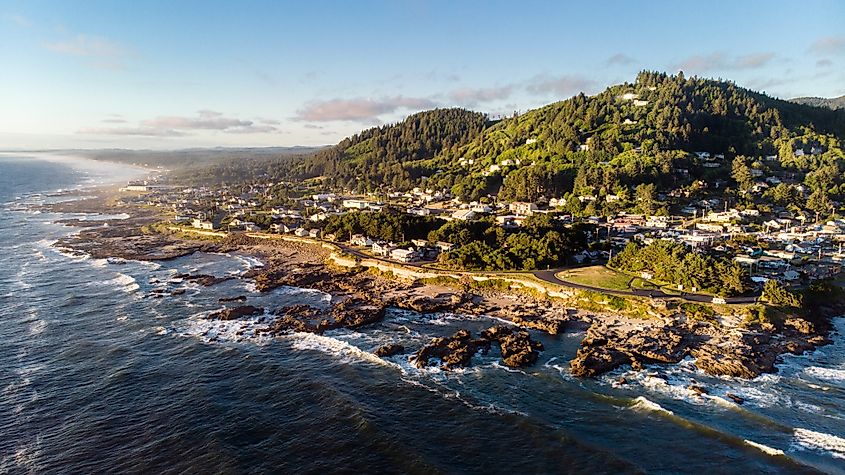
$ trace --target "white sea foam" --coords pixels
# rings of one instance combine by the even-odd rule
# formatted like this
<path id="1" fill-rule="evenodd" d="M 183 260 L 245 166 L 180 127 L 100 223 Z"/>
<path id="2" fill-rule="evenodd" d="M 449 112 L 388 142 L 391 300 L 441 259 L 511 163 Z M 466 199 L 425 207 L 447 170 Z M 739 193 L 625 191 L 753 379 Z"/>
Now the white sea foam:
<path id="1" fill-rule="evenodd" d="M 642 410 L 654 412 L 659 412 L 671 415 L 673 414 L 673 412 L 664 408 L 659 404 L 648 399 L 643 396 L 640 396 L 634 399 L 634 403 L 630 407 L 635 410 Z"/>
<path id="2" fill-rule="evenodd" d="M 291 341 L 292 347 L 298 350 L 308 350 L 319 351 L 340 358 L 341 361 L 347 363 L 366 362 L 390 367 L 399 368 L 397 364 L 377 356 L 370 352 L 361 349 L 347 342 L 340 339 L 328 336 L 309 333 L 298 332 L 282 337 Z"/>
<path id="3" fill-rule="evenodd" d="M 125 292 L 130 293 L 137 291 L 140 287 L 134 278 L 126 274 L 118 273 L 117 277 L 109 280 L 103 281 L 99 284 L 106 285 L 112 285 L 118 287 Z"/>
<path id="4" fill-rule="evenodd" d="M 831 368 L 827 368 L 815 366 L 811 366 L 804 369 L 803 374 L 805 374 L 819 380 L 823 380 L 829 382 L 845 382 L 845 369 Z"/>
<path id="5" fill-rule="evenodd" d="M 825 452 L 833 457 L 841 459 L 845 459 L 845 438 L 833 435 L 801 428 L 794 429 L 794 441 L 797 446 L 801 448 Z"/>
<path id="6" fill-rule="evenodd" d="M 779 449 L 774 448 L 746 439 L 743 441 L 748 445 L 756 448 L 769 455 L 774 456 L 780 456 L 784 455 L 784 451 Z"/>

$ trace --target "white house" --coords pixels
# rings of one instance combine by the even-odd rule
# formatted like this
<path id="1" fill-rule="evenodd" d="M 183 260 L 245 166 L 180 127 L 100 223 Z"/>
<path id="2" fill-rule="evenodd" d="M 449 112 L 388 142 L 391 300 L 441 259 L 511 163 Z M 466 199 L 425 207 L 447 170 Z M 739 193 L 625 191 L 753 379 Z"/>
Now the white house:
<path id="1" fill-rule="evenodd" d="M 402 262 L 411 262 L 417 260 L 418 256 L 417 252 L 413 249 L 394 249 L 390 251 L 390 257 L 395 260 Z"/>
<path id="2" fill-rule="evenodd" d="M 373 245 L 373 240 L 361 234 L 353 234 L 350 240 L 351 245 L 364 246 L 368 246 L 368 247 Z"/>
<path id="3" fill-rule="evenodd" d="M 342 205 L 344 208 L 357 209 L 366 209 L 370 206 L 369 202 L 362 200 L 346 199 L 348 200 L 343 200 Z"/>
<path id="4" fill-rule="evenodd" d="M 477 213 L 472 210 L 458 210 L 451 214 L 452 219 L 458 220 L 467 221 L 471 220 L 475 218 Z"/>
<path id="5" fill-rule="evenodd" d="M 384 241 L 373 242 L 371 249 L 373 254 L 387 257 L 390 253 L 396 247 L 391 244 Z"/>
<path id="6" fill-rule="evenodd" d="M 213 230 L 214 227 L 212 222 L 207 220 L 193 219 L 192 224 L 194 228 L 210 230 Z"/>
<path id="7" fill-rule="evenodd" d="M 309 235 L 309 231 L 304 228 L 299 227 L 301 228 L 297 228 L 294 232 L 295 235 L 299 237 L 306 237 Z"/>
<path id="8" fill-rule="evenodd" d="M 528 216 L 532 214 L 539 209 L 535 203 L 523 202 L 513 202 L 509 204 L 509 210 L 513 213 L 517 215 L 523 215 Z"/>

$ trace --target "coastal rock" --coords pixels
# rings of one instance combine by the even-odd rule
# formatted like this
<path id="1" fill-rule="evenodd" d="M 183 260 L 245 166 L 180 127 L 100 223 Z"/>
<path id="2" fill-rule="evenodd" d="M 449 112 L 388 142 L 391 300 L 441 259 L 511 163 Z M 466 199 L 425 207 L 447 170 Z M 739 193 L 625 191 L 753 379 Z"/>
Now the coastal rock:
<path id="1" fill-rule="evenodd" d="M 543 348 L 542 343 L 532 340 L 528 332 L 519 330 L 515 332 L 512 328 L 502 325 L 498 325 L 483 331 L 478 339 L 473 339 L 471 333 L 463 328 L 448 338 L 434 338 L 416 353 L 414 358 L 416 367 L 422 368 L 428 366 L 430 358 L 439 358 L 443 364 L 443 369 L 450 369 L 469 366 L 472 356 L 479 352 L 486 353 L 494 343 L 499 345 L 501 351 L 504 364 L 510 367 L 521 367 L 534 364 Z"/>
<path id="2" fill-rule="evenodd" d="M 403 345 L 397 344 L 392 343 L 381 346 L 374 351 L 374 355 L 381 357 L 387 357 L 402 353 L 406 350 Z"/>
<path id="3" fill-rule="evenodd" d="M 245 302 L 247 299 L 247 297 L 243 295 L 238 295 L 240 296 L 228 297 L 222 297 L 218 299 L 219 304 L 220 303 L 239 302 Z"/>
<path id="4" fill-rule="evenodd" d="M 537 360 L 540 351 L 544 349 L 542 343 L 531 340 L 528 332 L 522 331 L 515 332 L 498 340 L 501 350 L 504 364 L 512 368 L 522 367 L 534 364 Z"/>
<path id="5" fill-rule="evenodd" d="M 432 339 L 429 343 L 418 350 L 414 357 L 415 365 L 419 368 L 423 368 L 429 365 L 430 359 L 437 358 L 441 360 L 443 369 L 451 369 L 469 366 L 471 358 L 482 348 L 489 348 L 489 340 L 484 339 L 476 340 L 472 339 L 471 334 L 468 330 L 461 329 L 450 337 L 440 337 Z"/>
<path id="6" fill-rule="evenodd" d="M 521 327 L 536 329 L 547 333 L 551 335 L 556 335 L 564 331 L 565 322 L 562 320 L 548 317 L 534 318 L 526 318 L 521 315 L 514 315 L 510 318 L 513 323 Z"/>
<path id="7" fill-rule="evenodd" d="M 182 279 L 188 281 L 195 282 L 203 286 L 211 286 L 234 278 L 232 276 L 222 277 L 216 277 L 212 275 L 202 274 L 194 274 L 178 273 L 171 278 L 176 279 Z"/>
<path id="8" fill-rule="evenodd" d="M 613 348 L 588 346 L 579 348 L 575 358 L 570 363 L 570 371 L 574 376 L 583 377 L 594 377 L 617 368 L 623 365 L 631 363 L 631 356 Z"/>
<path id="9" fill-rule="evenodd" d="M 384 318 L 385 310 L 385 305 L 381 302 L 377 300 L 358 297 L 352 297 L 346 299 L 332 307 L 331 312 L 334 321 L 331 325 L 331 328 L 347 327 L 352 328 L 373 323 L 380 321 Z"/>
<path id="10" fill-rule="evenodd" d="M 207 319 L 220 320 L 232 320 L 250 316 L 260 315 L 260 314 L 264 313 L 264 308 L 252 306 L 250 304 L 245 306 L 241 306 L 229 308 L 214 312 L 208 315 Z"/>

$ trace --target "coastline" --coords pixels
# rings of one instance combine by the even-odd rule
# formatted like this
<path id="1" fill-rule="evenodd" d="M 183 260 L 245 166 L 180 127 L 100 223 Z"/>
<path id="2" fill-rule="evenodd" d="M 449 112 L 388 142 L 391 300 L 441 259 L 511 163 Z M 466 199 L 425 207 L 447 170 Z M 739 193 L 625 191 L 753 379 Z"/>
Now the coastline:
<path id="1" fill-rule="evenodd" d="M 571 331 L 586 334 L 568 370 L 576 377 L 595 377 L 629 364 L 635 370 L 651 364 L 677 364 L 692 356 L 698 369 L 710 375 L 749 379 L 778 370 L 776 366 L 785 354 L 799 355 L 829 343 L 830 326 L 823 322 L 845 313 L 845 303 L 831 306 L 813 323 L 793 315 L 778 326 L 743 322 L 743 308 L 727 310 L 722 314 L 702 316 L 676 302 L 623 299 L 586 292 L 539 292 L 534 288 L 503 285 L 495 279 L 420 278 L 377 265 L 366 267 L 333 254 L 320 243 L 278 239 L 263 239 L 236 232 L 223 237 L 186 233 L 161 224 L 164 217 L 158 209 L 120 203 L 114 186 L 94 189 L 91 198 L 45 206 L 48 211 L 128 215 L 126 219 L 108 220 L 108 227 L 79 220 L 60 220 L 63 224 L 82 228 L 76 234 L 56 242 L 55 246 L 101 258 L 118 258 L 136 260 L 167 260 L 199 252 L 237 253 L 259 259 L 264 264 L 239 278 L 252 279 L 260 293 L 282 286 L 316 289 L 332 295 L 332 306 L 328 310 L 303 307 L 277 309 L 275 322 L 266 332 L 273 336 L 294 332 L 320 333 L 337 328 L 358 328 L 382 319 L 388 307 L 425 313 L 444 312 L 487 317 L 507 323 L 513 334 L 505 344 L 513 344 L 521 357 L 508 359 L 515 366 L 533 365 L 542 349 L 532 343 L 527 329 L 555 335 Z M 422 348 L 380 348 L 377 354 L 408 353 L 411 359 L 419 361 L 426 354 L 434 354 L 446 369 L 469 365 L 472 354 L 489 349 L 491 343 L 498 343 L 508 335 L 496 335 L 495 325 L 489 329 L 495 334 L 475 339 L 458 331 L 452 338 L 439 339 Z M 237 319 L 265 311 L 248 305 L 248 297 L 240 296 L 210 318 Z M 186 275 L 187 279 L 209 286 L 219 282 L 220 276 Z"/>

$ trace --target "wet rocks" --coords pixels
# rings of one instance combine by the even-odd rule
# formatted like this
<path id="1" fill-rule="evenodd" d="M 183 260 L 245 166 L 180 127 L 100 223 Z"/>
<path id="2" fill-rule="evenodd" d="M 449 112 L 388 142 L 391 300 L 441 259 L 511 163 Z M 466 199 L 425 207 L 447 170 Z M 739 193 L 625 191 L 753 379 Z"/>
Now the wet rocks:
<path id="1" fill-rule="evenodd" d="M 392 343 L 390 344 L 382 345 L 374 351 L 375 355 L 383 358 L 391 356 L 405 352 L 405 347 L 399 344 Z"/>
<path id="2" fill-rule="evenodd" d="M 485 339 L 472 339 L 471 333 L 467 330 L 461 329 L 450 337 L 441 337 L 432 339 L 429 343 L 418 350 L 414 357 L 415 365 L 419 368 L 423 368 L 427 366 L 432 358 L 438 358 L 442 363 L 442 369 L 452 369 L 469 366 L 472 356 L 482 349 L 489 348 L 490 342 Z"/>
<path id="3" fill-rule="evenodd" d="M 234 278 L 232 276 L 222 277 L 216 277 L 212 275 L 202 274 L 194 274 L 178 273 L 171 277 L 174 279 L 182 279 L 186 281 L 194 282 L 203 286 L 211 286 Z"/>
<path id="4" fill-rule="evenodd" d="M 450 337 L 433 339 L 416 353 L 414 358 L 416 367 L 423 368 L 429 365 L 429 360 L 433 358 L 439 358 L 444 369 L 450 369 L 469 366 L 472 356 L 480 351 L 486 353 L 494 343 L 499 346 L 504 364 L 510 367 L 521 367 L 534 364 L 543 348 L 542 343 L 532 340 L 528 332 L 520 330 L 515 330 L 502 325 L 497 325 L 482 332 L 479 339 L 473 339 L 471 333 L 463 328 Z"/>
<path id="5" fill-rule="evenodd" d="M 517 315 L 513 315 L 510 320 L 515 324 L 521 327 L 534 329 L 542 331 L 552 335 L 556 335 L 564 331 L 565 323 L 563 320 L 548 317 L 534 318 L 526 318 L 523 316 Z"/>
<path id="6" fill-rule="evenodd" d="M 328 330 L 343 328 L 354 328 L 378 322 L 384 318 L 385 305 L 378 301 L 361 297 L 349 297 L 336 304 L 326 311 L 309 305 L 297 305 L 284 307 L 275 311 L 277 318 L 265 332 L 276 334 L 296 332 L 322 333 Z"/>
<path id="7" fill-rule="evenodd" d="M 228 297 L 222 297 L 218 299 L 219 304 L 220 303 L 243 302 L 247 301 L 247 297 L 243 295 L 238 295 L 240 296 Z"/>
<path id="8" fill-rule="evenodd" d="M 226 308 L 222 310 L 214 312 L 208 315 L 207 319 L 218 320 L 223 320 L 225 321 L 239 319 L 245 317 L 259 315 L 264 313 L 264 308 L 248 305 L 230 308 Z"/>

